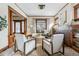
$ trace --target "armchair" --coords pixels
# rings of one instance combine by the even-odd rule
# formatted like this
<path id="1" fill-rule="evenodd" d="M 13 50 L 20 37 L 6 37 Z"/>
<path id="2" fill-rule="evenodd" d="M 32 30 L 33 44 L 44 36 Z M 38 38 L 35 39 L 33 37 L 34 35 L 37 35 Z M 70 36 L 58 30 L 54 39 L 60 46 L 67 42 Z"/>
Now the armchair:
<path id="1" fill-rule="evenodd" d="M 64 54 L 64 34 L 55 34 L 53 35 L 52 35 L 51 39 L 44 39 L 42 45 L 43 43 L 42 48 L 43 50 L 49 54 L 47 55 L 53 55 L 59 52 L 61 53 Z M 63 47 L 62 51 L 63 50 L 62 52 L 60 51 L 61 49 L 61 47 Z"/>
<path id="2" fill-rule="evenodd" d="M 21 52 L 25 55 L 27 55 L 33 51 L 36 47 L 35 40 L 34 38 L 28 39 L 24 36 L 26 35 L 20 34 L 15 34 L 15 51 L 17 51 L 17 50 Z"/>

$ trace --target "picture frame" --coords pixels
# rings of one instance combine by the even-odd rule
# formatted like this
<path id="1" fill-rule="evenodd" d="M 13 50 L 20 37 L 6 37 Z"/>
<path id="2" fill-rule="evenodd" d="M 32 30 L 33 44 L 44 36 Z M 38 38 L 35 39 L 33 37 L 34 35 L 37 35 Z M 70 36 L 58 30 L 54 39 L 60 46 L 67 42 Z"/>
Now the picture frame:
<path id="1" fill-rule="evenodd" d="M 64 12 L 60 14 L 60 23 L 58 23 L 62 25 L 65 24 L 67 21 L 67 11 L 64 11 Z"/>
<path id="2" fill-rule="evenodd" d="M 1 15 L 0 17 L 0 31 L 5 28 L 7 28 L 7 23 L 6 16 L 3 18 Z"/>

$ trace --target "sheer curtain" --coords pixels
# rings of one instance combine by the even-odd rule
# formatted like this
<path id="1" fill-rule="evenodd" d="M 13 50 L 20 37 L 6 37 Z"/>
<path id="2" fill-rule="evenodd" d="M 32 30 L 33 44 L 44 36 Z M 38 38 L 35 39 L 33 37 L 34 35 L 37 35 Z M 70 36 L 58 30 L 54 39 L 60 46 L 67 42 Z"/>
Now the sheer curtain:
<path id="1" fill-rule="evenodd" d="M 20 33 L 20 22 L 17 22 L 16 25 L 16 33 Z"/>

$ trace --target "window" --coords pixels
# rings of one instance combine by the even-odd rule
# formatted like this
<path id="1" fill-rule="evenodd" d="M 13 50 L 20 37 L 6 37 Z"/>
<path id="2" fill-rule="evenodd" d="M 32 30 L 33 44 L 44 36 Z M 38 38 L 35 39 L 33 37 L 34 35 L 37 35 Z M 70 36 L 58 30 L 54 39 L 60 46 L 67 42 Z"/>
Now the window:
<path id="1" fill-rule="evenodd" d="M 22 33 L 24 33 L 24 22 L 22 22 Z"/>
<path id="2" fill-rule="evenodd" d="M 45 19 L 36 19 L 36 32 L 39 33 L 43 33 L 45 29 L 46 31 L 47 28 L 47 20 Z"/>
<path id="3" fill-rule="evenodd" d="M 16 25 L 16 33 L 20 33 L 20 22 L 17 22 Z"/>

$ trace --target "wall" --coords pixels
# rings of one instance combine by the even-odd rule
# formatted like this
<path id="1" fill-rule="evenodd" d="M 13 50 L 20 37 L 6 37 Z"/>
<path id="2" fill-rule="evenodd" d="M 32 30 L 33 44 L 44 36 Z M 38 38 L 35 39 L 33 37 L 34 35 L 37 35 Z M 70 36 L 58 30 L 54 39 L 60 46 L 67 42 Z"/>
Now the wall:
<path id="1" fill-rule="evenodd" d="M 63 22 L 60 18 L 62 13 L 63 14 L 65 11 L 67 16 L 62 16 L 66 18 L 65 20 L 67 20 L 67 23 L 70 25 L 71 24 L 72 16 L 73 14 L 72 14 L 73 10 L 71 4 L 68 4 L 65 8 L 60 11 L 58 14 L 58 15 L 56 15 L 56 17 L 59 17 L 59 19 L 58 19 L 58 23 L 60 26 L 61 22 Z M 67 18 L 66 17 L 67 17 Z"/>
<path id="2" fill-rule="evenodd" d="M 29 19 L 27 21 L 27 32 L 30 32 L 35 33 L 36 31 L 36 19 L 40 18 L 43 19 L 47 19 L 47 30 L 49 30 L 52 24 L 53 26 L 54 22 L 54 17 L 29 17 Z"/>
<path id="3" fill-rule="evenodd" d="M 58 24 L 62 22 L 62 20 L 60 18 L 61 14 L 65 12 L 65 10 L 67 15 L 63 17 L 66 17 L 66 22 L 67 20 L 66 24 L 68 25 L 75 24 L 77 24 L 73 22 L 74 16 L 74 8 L 73 7 L 78 3 L 69 3 L 66 7 L 61 10 L 55 17 L 59 17 L 58 21 L 57 22 Z"/>
<path id="4" fill-rule="evenodd" d="M 1 31 L 0 32 L 0 49 L 1 49 L 7 46 L 8 44 L 8 28 L 6 28 Z M 8 9 L 7 4 L 0 4 L 0 16 L 4 17 L 5 15 L 6 17 L 6 21 L 8 19 L 8 15 L 7 12 L 8 14 Z"/>
<path id="5" fill-rule="evenodd" d="M 8 6 L 11 6 L 13 8 L 25 17 L 29 18 L 18 8 L 17 7 L 15 4 L 11 3 L 0 3 L 0 16 L 4 17 L 5 15 L 6 17 L 7 23 L 8 21 Z M 6 28 L 1 31 L 0 32 L 0 49 L 4 48 L 4 47 L 8 46 L 8 25 L 7 28 Z"/>

